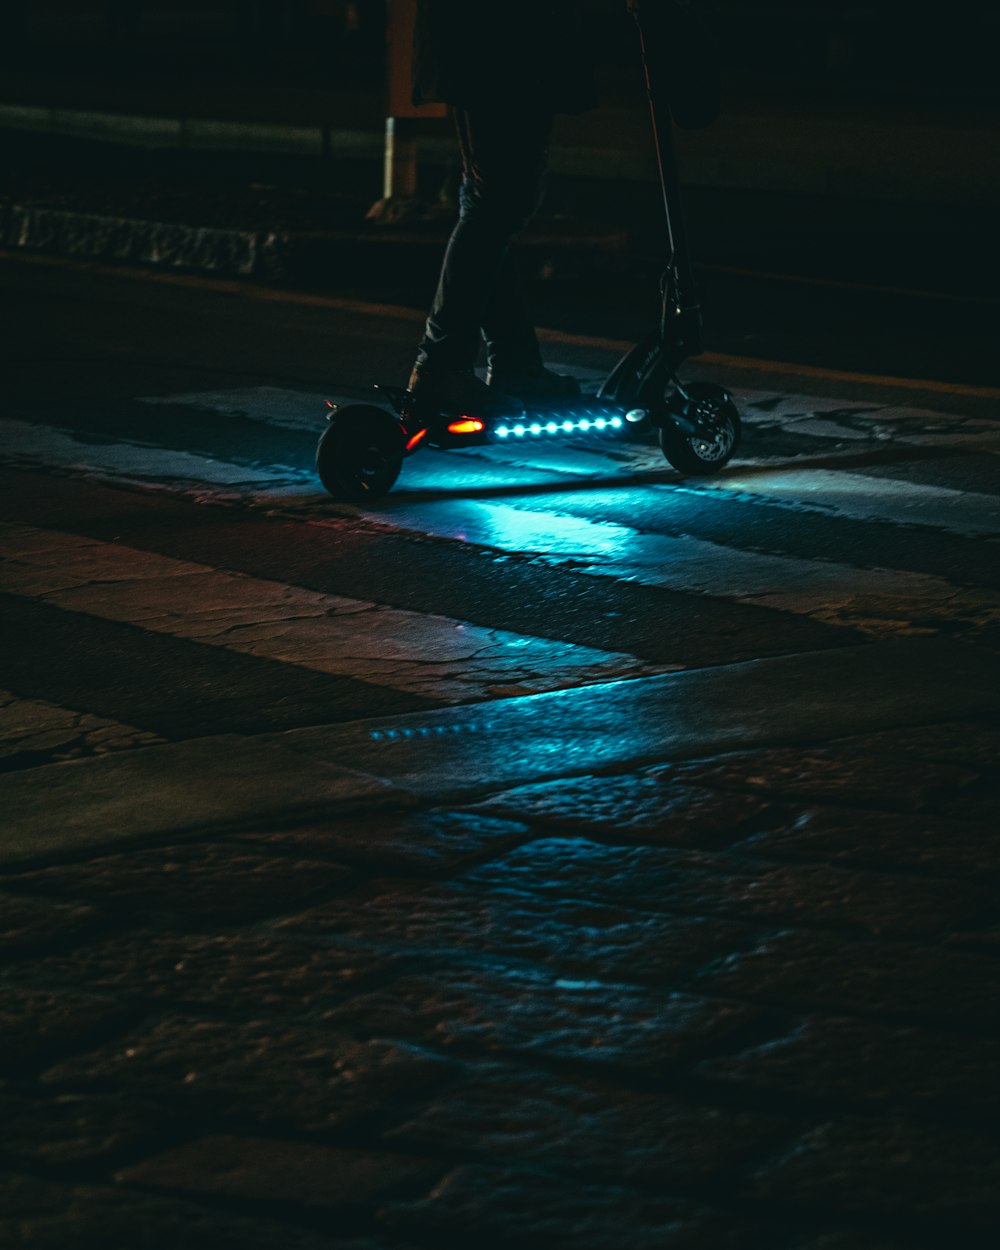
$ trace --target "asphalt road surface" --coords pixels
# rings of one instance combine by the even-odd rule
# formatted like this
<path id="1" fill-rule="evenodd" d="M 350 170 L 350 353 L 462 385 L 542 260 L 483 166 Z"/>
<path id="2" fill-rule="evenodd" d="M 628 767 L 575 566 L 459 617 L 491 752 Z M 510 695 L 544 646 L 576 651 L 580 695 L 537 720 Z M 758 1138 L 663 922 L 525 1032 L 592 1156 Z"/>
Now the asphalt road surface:
<path id="1" fill-rule="evenodd" d="M 719 477 L 682 481 L 652 444 L 590 440 L 420 453 L 407 461 L 394 493 L 364 509 L 332 502 L 317 483 L 311 459 L 326 399 L 362 395 L 373 379 L 400 380 L 408 366 L 419 322 L 404 310 L 197 280 L 155 278 L 77 266 L 9 259 L 1 272 L 5 290 L 3 439 L 4 609 L 16 641 L 2 652 L 10 765 L 48 759 L 45 735 L 18 736 L 27 703 L 35 726 L 76 713 L 105 727 L 67 744 L 57 733 L 52 757 L 226 731 L 261 732 L 504 697 L 915 635 L 996 642 L 999 605 L 995 539 L 1000 529 L 996 451 L 1000 432 L 989 391 L 940 385 L 936 390 L 809 371 L 748 369 L 733 359 L 701 360 L 686 372 L 731 381 L 746 423 L 743 449 Z M 553 333 L 546 344 L 550 361 L 593 383 L 615 358 L 614 343 Z"/>

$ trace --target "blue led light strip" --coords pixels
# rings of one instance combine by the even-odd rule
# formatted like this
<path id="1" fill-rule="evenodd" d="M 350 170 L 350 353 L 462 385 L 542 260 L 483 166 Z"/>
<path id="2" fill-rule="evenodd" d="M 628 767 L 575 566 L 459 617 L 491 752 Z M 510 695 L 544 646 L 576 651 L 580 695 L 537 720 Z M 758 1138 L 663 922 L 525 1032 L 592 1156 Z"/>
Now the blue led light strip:
<path id="1" fill-rule="evenodd" d="M 586 432 L 591 430 L 620 429 L 625 424 L 619 415 L 608 417 L 601 416 L 573 420 L 567 419 L 559 421 L 551 420 L 545 422 L 517 423 L 510 426 L 502 425 L 496 427 L 494 432 L 501 440 L 512 436 L 519 438 L 549 434 L 578 432 Z"/>

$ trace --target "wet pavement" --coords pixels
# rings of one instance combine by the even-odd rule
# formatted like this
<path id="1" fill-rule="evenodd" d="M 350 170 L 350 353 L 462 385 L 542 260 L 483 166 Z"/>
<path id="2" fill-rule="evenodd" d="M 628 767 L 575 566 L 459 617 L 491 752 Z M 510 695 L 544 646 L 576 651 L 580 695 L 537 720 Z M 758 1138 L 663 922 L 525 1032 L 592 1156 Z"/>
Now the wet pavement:
<path id="1" fill-rule="evenodd" d="M 405 1248 L 482 1242 L 491 1246 L 889 1248 L 992 1245 L 1000 1215 L 994 1093 L 1000 1073 L 995 841 L 1000 723 L 995 714 L 788 746 L 742 750 L 495 789 L 453 803 L 355 787 L 338 819 L 243 815 L 236 830 L 161 831 L 118 850 L 78 841 L 3 866 L 3 891 L 4 1240 L 6 1245 Z"/>
<path id="2" fill-rule="evenodd" d="M 995 1245 L 998 1219 L 998 746 L 996 392 L 980 386 L 832 373 L 712 355 L 689 368 L 732 386 L 746 423 L 740 455 L 716 479 L 681 481 L 651 443 L 581 442 L 420 453 L 391 495 L 365 509 L 336 504 L 319 488 L 311 458 L 326 396 L 360 396 L 376 370 L 402 372 L 418 327 L 413 312 L 238 285 L 6 259 L 5 405 L 0 417 L 0 570 L 9 642 L 0 649 L 0 951 L 1 1242 L 12 1246 L 371 1250 L 562 1247 L 578 1250 L 934 1250 Z M 550 330 L 546 357 L 592 384 L 618 349 Z"/>

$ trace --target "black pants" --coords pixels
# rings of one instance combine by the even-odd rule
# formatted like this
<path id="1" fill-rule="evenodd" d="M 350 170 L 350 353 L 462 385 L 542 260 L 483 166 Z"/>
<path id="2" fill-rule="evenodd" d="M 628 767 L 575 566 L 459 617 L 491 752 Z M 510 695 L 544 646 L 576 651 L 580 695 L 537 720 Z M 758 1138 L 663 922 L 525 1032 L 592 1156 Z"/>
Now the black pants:
<path id="1" fill-rule="evenodd" d="M 534 328 L 526 313 L 513 261 L 509 254 L 510 242 L 532 216 L 540 202 L 553 117 L 551 111 L 504 106 L 495 108 L 451 109 L 464 164 L 459 199 L 460 215 L 446 249 L 438 285 L 417 358 L 417 368 L 427 372 L 470 370 L 477 361 L 481 337 L 486 339 L 489 366 L 507 372 L 534 372 L 541 368 L 541 357 Z"/>

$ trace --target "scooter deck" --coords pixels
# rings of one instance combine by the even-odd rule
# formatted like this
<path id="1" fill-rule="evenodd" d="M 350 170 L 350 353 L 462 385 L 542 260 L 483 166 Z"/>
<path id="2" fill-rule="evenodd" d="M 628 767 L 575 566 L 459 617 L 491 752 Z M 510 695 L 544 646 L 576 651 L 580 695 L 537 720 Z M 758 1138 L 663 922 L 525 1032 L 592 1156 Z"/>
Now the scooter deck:
<path id="1" fill-rule="evenodd" d="M 375 387 L 379 397 L 390 404 L 403 424 L 409 440 L 426 441 L 427 445 L 456 446 L 473 442 L 528 440 L 561 436 L 623 433 L 629 425 L 643 419 L 645 411 L 631 410 L 595 395 L 584 395 L 549 403 L 528 405 L 507 415 L 493 415 L 481 418 L 472 413 L 421 408 L 404 389 L 395 387 Z"/>

